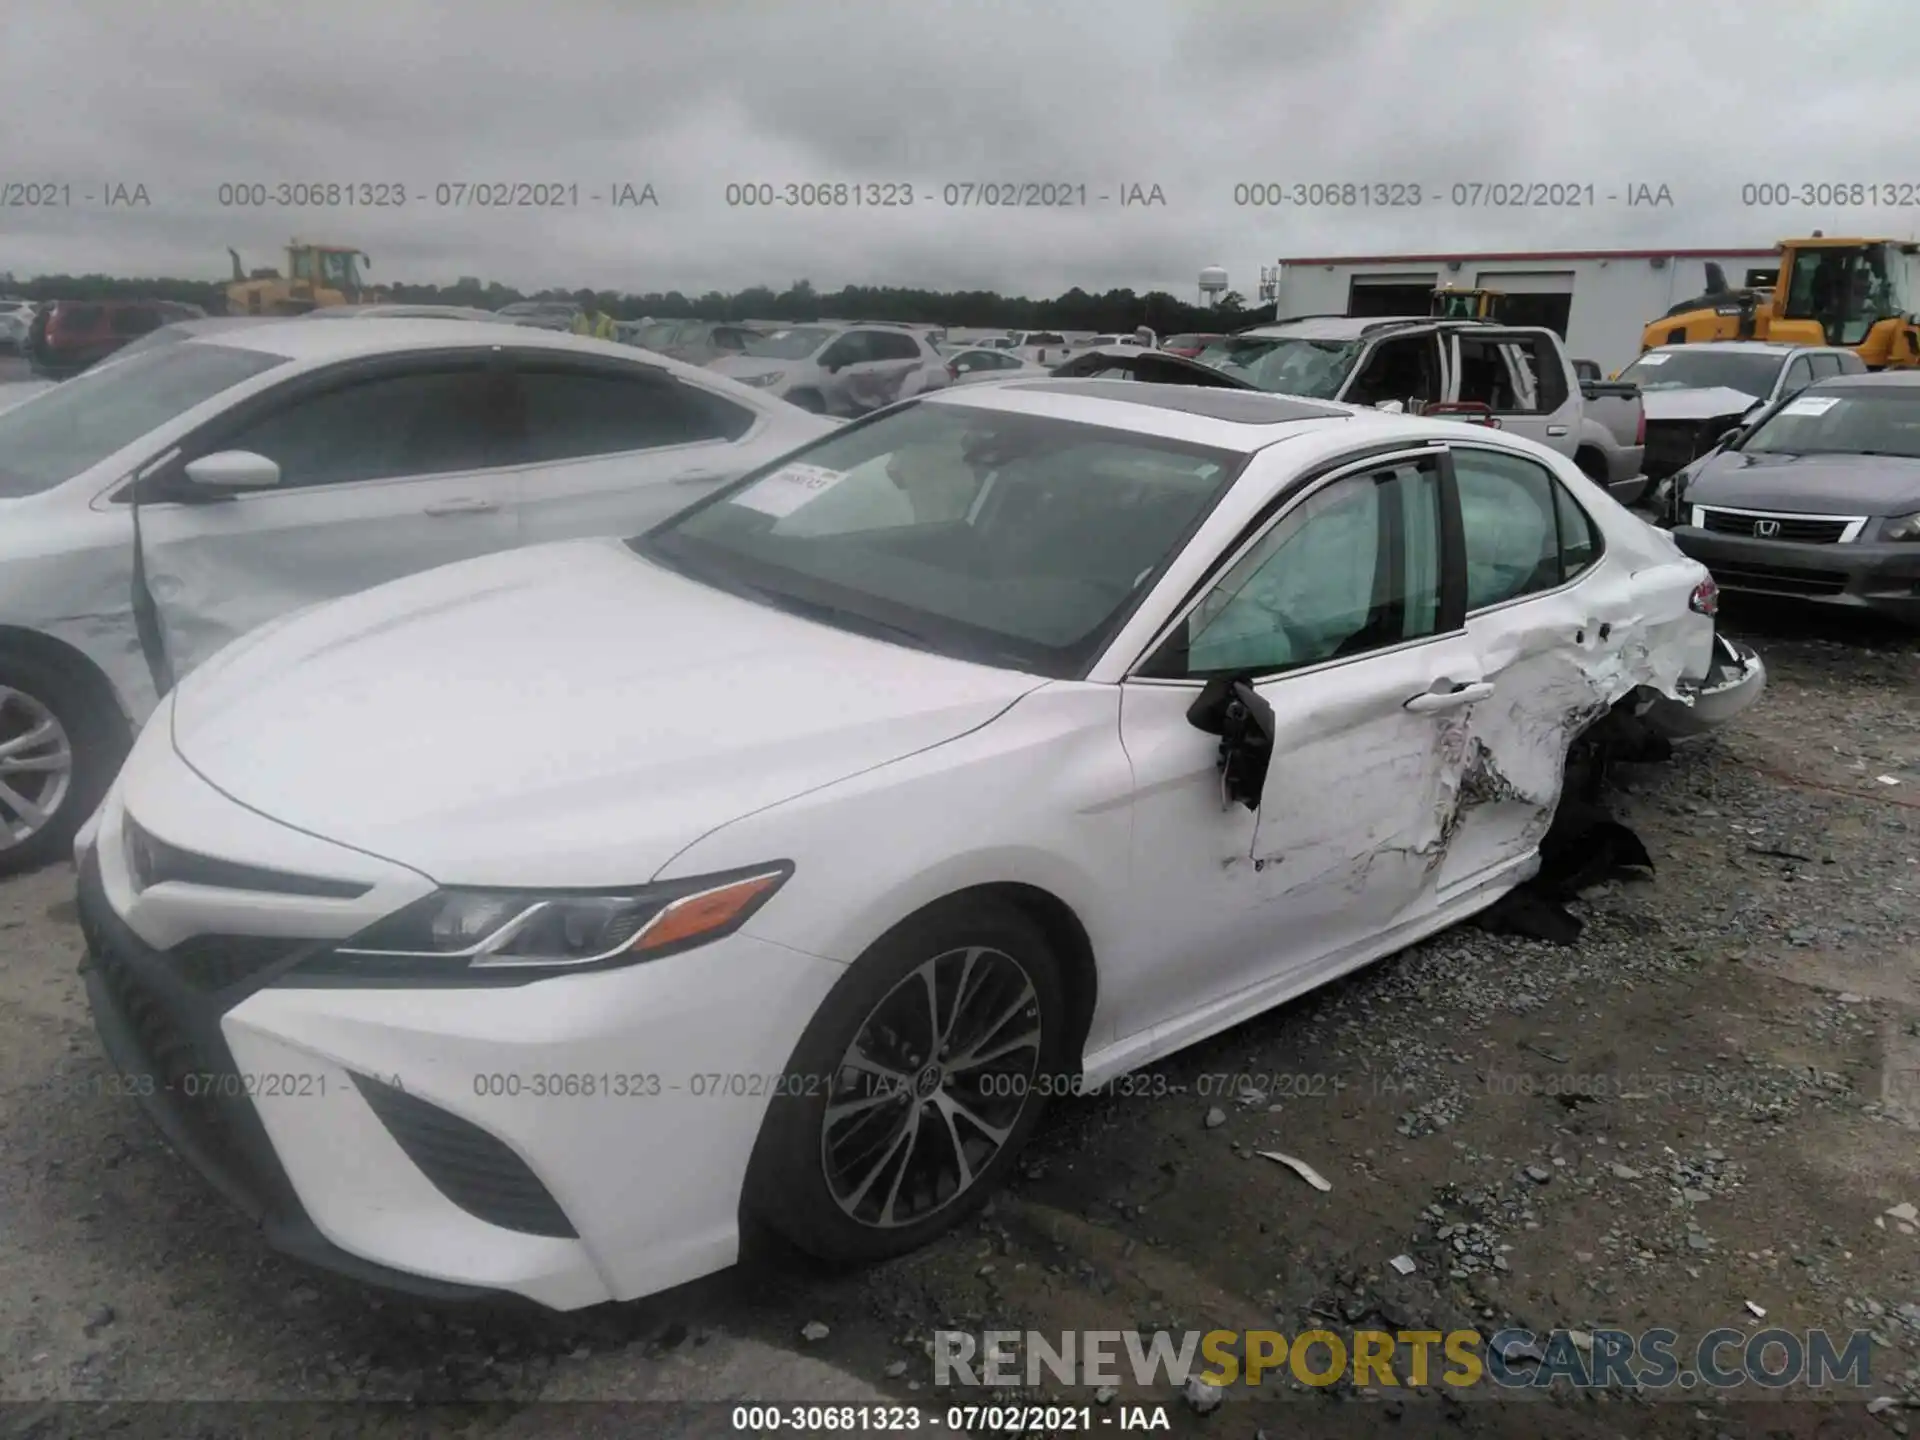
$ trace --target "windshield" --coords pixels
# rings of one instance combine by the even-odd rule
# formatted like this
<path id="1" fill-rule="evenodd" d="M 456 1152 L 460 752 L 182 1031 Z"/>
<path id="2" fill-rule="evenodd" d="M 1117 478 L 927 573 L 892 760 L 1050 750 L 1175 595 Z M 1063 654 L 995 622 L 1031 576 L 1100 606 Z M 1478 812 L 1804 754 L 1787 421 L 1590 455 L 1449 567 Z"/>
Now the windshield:
<path id="1" fill-rule="evenodd" d="M 1738 449 L 1746 453 L 1807 455 L 1830 454 L 1874 454 L 1920 459 L 1920 387 L 1862 387 L 1839 390 L 1812 389 L 1801 394 L 1765 420 Z"/>
<path id="2" fill-rule="evenodd" d="M 1237 336 L 1210 343 L 1195 359 L 1270 392 L 1325 399 L 1337 397 L 1363 347 L 1360 340 L 1312 339 L 1294 336 Z"/>
<path id="3" fill-rule="evenodd" d="M 819 328 L 780 329 L 763 335 L 753 335 L 745 338 L 743 348 L 744 354 L 756 358 L 783 359 L 793 360 L 805 358 L 821 347 L 835 332 Z"/>
<path id="4" fill-rule="evenodd" d="M 286 362 L 282 356 L 198 342 L 191 345 L 168 345 L 86 372 L 0 414 L 0 500 L 43 492 L 77 475 L 160 426 L 227 389 Z"/>
<path id="5" fill-rule="evenodd" d="M 833 624 L 962 658 L 1060 678 L 1081 675 L 1244 464 L 1244 456 L 1101 427 L 956 405 L 922 402 L 816 444 L 769 472 L 747 479 L 631 543 L 637 551 L 700 579 Z"/>
<path id="6" fill-rule="evenodd" d="M 1637 384 L 1644 392 L 1699 388 L 1729 388 L 1761 399 L 1770 395 L 1784 364 L 1791 356 L 1756 352 L 1730 352 L 1702 347 L 1649 352 L 1625 368 L 1617 379 Z"/>

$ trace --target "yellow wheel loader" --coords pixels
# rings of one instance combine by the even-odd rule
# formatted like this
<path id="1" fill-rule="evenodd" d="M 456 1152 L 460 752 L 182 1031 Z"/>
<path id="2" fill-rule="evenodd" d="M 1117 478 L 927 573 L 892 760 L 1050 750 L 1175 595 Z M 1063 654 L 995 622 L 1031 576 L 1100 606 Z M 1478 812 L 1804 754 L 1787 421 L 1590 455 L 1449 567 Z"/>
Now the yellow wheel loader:
<path id="1" fill-rule="evenodd" d="M 371 259 L 356 248 L 304 243 L 296 238 L 288 244 L 286 275 L 271 270 L 246 273 L 237 250 L 228 249 L 232 262 L 232 280 L 227 289 L 228 311 L 235 315 L 295 315 L 326 307 L 373 302 L 385 297 L 361 279 L 360 265 L 371 268 Z"/>
<path id="2" fill-rule="evenodd" d="M 1718 264 L 1707 263 L 1707 292 L 1677 305 L 1644 328 L 1642 350 L 1668 345 L 1742 339 L 1853 348 L 1871 370 L 1920 366 L 1920 328 L 1916 324 L 1916 279 L 1920 279 L 1920 244 L 1889 239 L 1829 238 L 1816 231 L 1810 238 L 1784 240 L 1776 246 L 1782 257 L 1777 279 L 1772 286 L 1730 289 Z"/>

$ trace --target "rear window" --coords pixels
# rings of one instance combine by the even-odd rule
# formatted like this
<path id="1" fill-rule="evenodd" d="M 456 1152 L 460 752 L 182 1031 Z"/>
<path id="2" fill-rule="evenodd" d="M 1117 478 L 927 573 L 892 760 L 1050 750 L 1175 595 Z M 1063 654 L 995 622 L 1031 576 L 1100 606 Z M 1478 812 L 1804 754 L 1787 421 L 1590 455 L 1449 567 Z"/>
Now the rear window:
<path id="1" fill-rule="evenodd" d="M 282 357 L 249 350 L 202 344 L 171 345 L 123 358 L 53 387 L 13 409 L 0 411 L 0 500 L 41 493 L 77 475 L 208 399 L 286 362 Z"/>
<path id="2" fill-rule="evenodd" d="M 91 304 L 59 305 L 51 315 L 50 323 L 59 329 L 90 330 L 99 326 L 103 313 L 101 306 Z"/>

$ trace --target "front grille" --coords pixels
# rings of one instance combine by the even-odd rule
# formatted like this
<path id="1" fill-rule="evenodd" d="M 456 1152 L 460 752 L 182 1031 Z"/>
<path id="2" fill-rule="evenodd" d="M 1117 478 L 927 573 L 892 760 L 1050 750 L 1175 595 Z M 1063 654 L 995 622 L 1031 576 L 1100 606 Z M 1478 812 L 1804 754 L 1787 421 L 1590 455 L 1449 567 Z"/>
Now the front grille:
<path id="1" fill-rule="evenodd" d="M 1755 515 L 1702 507 L 1702 528 L 1714 533 L 1798 543 L 1837 544 L 1852 521 L 1845 519 L 1812 518 L 1790 515 Z"/>
<path id="2" fill-rule="evenodd" d="M 1715 578 L 1723 587 L 1730 589 L 1793 595 L 1831 595 L 1843 592 L 1848 581 L 1844 573 L 1813 570 L 1791 570 L 1768 566 L 1716 562 L 1709 567 Z"/>
<path id="3" fill-rule="evenodd" d="M 215 989 L 184 976 L 172 953 L 151 949 L 111 913 L 99 880 L 96 858 L 89 858 L 81 872 L 78 913 L 88 952 L 88 990 L 101 1040 L 118 1071 L 135 1082 L 134 1093 L 168 1140 L 232 1200 L 256 1219 L 299 1212 L 297 1202 L 220 1031 L 220 1017 L 239 997 L 210 993 Z"/>
<path id="4" fill-rule="evenodd" d="M 354 1073 L 353 1083 L 402 1149 L 427 1178 L 448 1200 L 483 1221 L 520 1233 L 559 1238 L 577 1238 L 577 1233 L 552 1195 L 528 1167 L 504 1142 L 473 1124 L 397 1088 Z"/>
<path id="5" fill-rule="evenodd" d="M 222 991 L 262 976 L 264 972 L 308 947 L 310 942 L 267 937 L 208 935 L 185 940 L 166 953 L 177 975 L 196 990 L 208 993 Z"/>
<path id="6" fill-rule="evenodd" d="M 366 884 L 299 875 L 229 861 L 184 850 L 152 835 L 129 816 L 123 816 L 122 827 L 128 867 L 135 889 L 141 891 L 164 882 L 179 882 L 214 888 L 264 892 L 320 898 L 355 899 L 366 894 L 372 887 Z"/>

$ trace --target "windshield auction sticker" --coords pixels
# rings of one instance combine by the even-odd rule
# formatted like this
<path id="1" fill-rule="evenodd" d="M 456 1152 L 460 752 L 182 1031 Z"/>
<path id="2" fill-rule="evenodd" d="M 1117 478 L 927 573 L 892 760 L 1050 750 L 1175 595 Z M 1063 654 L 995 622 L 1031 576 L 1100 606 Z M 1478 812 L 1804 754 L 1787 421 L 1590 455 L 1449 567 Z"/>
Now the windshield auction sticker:
<path id="1" fill-rule="evenodd" d="M 801 463 L 792 463 L 752 485 L 732 498 L 731 502 L 777 518 L 785 518 L 844 479 L 847 473 Z"/>
<path id="2" fill-rule="evenodd" d="M 1827 396 L 1797 397 L 1786 406 L 1783 413 L 1796 416 L 1817 416 L 1823 414 L 1839 402 L 1839 397 Z"/>
<path id="3" fill-rule="evenodd" d="M 1654 354 L 1650 355 L 1643 355 L 1636 363 L 1641 366 L 1652 366 L 1664 364 L 1670 357 L 1663 354 Z"/>

